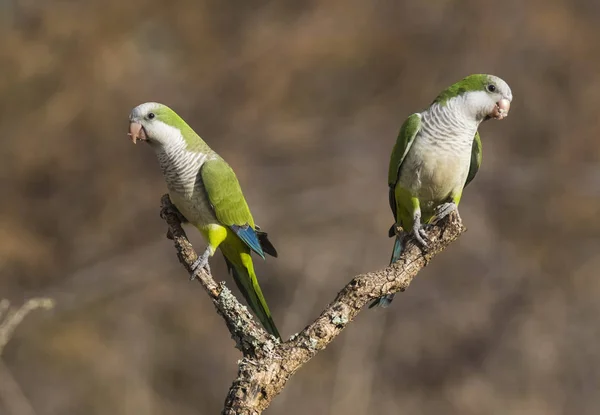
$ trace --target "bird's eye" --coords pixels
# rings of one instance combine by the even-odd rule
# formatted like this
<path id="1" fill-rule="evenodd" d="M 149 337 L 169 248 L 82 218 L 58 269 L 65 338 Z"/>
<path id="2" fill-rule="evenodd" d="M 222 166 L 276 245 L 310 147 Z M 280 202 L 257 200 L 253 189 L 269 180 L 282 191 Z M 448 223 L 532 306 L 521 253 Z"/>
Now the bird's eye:
<path id="1" fill-rule="evenodd" d="M 496 86 L 492 84 L 490 84 L 487 86 L 487 90 L 492 93 L 496 91 Z"/>
<path id="2" fill-rule="evenodd" d="M 149 119 L 151 119 L 155 118 L 155 114 L 151 112 L 147 115 L 148 120 Z"/>

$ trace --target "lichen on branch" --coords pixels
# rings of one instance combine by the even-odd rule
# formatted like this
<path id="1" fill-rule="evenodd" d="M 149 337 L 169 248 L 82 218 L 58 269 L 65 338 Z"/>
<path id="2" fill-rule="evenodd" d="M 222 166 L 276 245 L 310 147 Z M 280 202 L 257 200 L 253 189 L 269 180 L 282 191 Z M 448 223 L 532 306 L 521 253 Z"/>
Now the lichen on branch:
<path id="1" fill-rule="evenodd" d="M 238 364 L 238 373 L 229 390 L 222 413 L 229 415 L 260 414 L 283 389 L 289 378 L 320 351 L 327 347 L 370 301 L 381 296 L 405 290 L 419 271 L 427 265 L 431 259 L 459 237 L 465 230 L 457 210 L 439 222 L 427 227 L 428 248 L 422 249 L 411 236 L 405 239 L 404 248 L 399 261 L 383 269 L 355 276 L 324 309 L 318 317 L 301 331 L 282 343 L 269 335 L 255 320 L 249 312 L 222 283 L 218 283 L 204 270 L 199 271 L 197 280 L 205 290 L 223 319 L 243 357 Z M 161 217 L 168 223 L 167 237 L 173 240 L 179 259 L 189 273 L 198 256 L 180 224 L 185 220 L 170 201 L 168 194 L 161 198 Z"/>

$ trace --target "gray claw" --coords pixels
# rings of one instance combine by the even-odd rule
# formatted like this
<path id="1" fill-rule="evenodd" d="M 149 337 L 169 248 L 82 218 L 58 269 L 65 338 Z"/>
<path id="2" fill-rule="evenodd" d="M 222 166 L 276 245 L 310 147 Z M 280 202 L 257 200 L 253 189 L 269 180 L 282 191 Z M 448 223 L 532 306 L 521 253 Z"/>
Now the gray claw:
<path id="1" fill-rule="evenodd" d="M 198 277 L 198 273 L 200 269 L 204 268 L 208 274 L 211 274 L 210 267 L 208 261 L 210 254 L 210 250 L 208 247 L 203 254 L 197 258 L 197 260 L 192 264 L 191 268 L 192 272 L 190 276 L 190 281 L 192 281 Z"/>
<path id="2" fill-rule="evenodd" d="M 427 239 L 426 232 L 421 226 L 420 222 L 415 222 L 415 224 L 413 228 L 413 233 L 415 238 L 419 243 L 422 247 L 426 248 L 428 245 L 426 241 Z"/>

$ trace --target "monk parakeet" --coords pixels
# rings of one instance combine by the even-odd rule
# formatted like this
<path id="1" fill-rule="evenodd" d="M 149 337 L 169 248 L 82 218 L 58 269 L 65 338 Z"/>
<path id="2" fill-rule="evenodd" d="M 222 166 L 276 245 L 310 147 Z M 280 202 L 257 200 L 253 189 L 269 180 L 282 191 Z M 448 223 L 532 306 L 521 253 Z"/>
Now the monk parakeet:
<path id="1" fill-rule="evenodd" d="M 399 227 L 406 232 L 410 232 L 422 246 L 427 246 L 423 225 L 441 219 L 457 208 L 464 188 L 472 181 L 480 168 L 482 157 L 482 144 L 478 129 L 480 122 L 491 119 L 503 120 L 508 114 L 513 93 L 507 83 L 496 76 L 484 74 L 475 74 L 467 77 L 441 92 L 429 107 L 422 112 L 411 114 L 402 125 L 391 156 L 388 175 L 389 193 L 389 203 L 396 222 L 389 231 L 390 237 L 396 236 L 390 264 L 396 262 L 401 255 L 404 233 L 397 231 Z M 388 306 L 395 295 L 389 295 L 380 298 L 370 305 Z"/>
<path id="2" fill-rule="evenodd" d="M 242 294 L 267 331 L 274 336 L 280 337 L 256 277 L 251 256 L 252 251 L 264 259 L 266 253 L 277 258 L 277 252 L 267 237 L 255 223 L 234 172 L 230 166 L 200 138 L 190 126 L 169 107 L 158 103 L 148 102 L 135 107 L 130 114 L 129 134 L 135 144 L 139 139 L 149 144 L 155 151 L 165 179 L 171 200 L 185 218 L 201 232 L 209 245 L 193 266 L 194 274 L 202 268 L 209 270 L 208 261 L 220 247 L 228 268 Z"/>

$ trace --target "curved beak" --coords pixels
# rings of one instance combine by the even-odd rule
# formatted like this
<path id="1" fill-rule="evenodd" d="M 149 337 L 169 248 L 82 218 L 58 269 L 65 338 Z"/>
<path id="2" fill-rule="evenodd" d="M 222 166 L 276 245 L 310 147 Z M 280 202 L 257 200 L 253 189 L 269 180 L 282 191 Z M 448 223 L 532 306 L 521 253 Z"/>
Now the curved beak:
<path id="1" fill-rule="evenodd" d="M 145 131 L 143 127 L 140 123 L 135 122 L 131 122 L 129 126 L 129 131 L 128 136 L 130 136 L 134 144 L 136 144 L 137 140 L 147 140 L 147 137 Z"/>
<path id="2" fill-rule="evenodd" d="M 508 99 L 504 98 L 497 102 L 495 107 L 491 115 L 493 119 L 501 120 L 507 117 L 510 109 L 510 102 Z"/>

